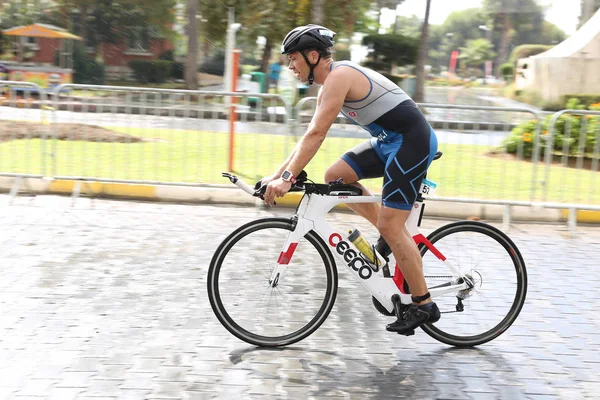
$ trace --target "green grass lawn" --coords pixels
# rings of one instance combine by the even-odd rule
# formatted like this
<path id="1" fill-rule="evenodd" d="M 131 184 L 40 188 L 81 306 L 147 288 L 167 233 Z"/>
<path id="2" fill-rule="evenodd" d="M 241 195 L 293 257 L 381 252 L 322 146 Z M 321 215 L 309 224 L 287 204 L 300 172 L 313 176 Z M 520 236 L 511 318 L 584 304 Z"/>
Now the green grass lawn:
<path id="1" fill-rule="evenodd" d="M 0 172 L 12 172 L 61 176 L 85 176 L 118 179 L 214 184 L 228 184 L 220 173 L 227 170 L 228 162 L 229 134 L 223 133 L 160 129 L 114 128 L 115 131 L 152 139 L 152 141 L 132 144 L 52 141 L 46 142 L 43 156 L 42 142 L 38 139 L 13 141 L 0 143 Z M 494 157 L 487 155 L 491 146 L 439 144 L 444 156 L 430 167 L 428 178 L 438 184 L 436 195 L 447 197 L 464 197 L 490 199 L 530 200 L 532 184 L 536 189 L 535 201 L 544 201 L 541 182 L 545 175 L 545 165 L 539 164 L 536 170 L 530 162 L 517 161 L 507 156 Z M 251 182 L 272 173 L 287 156 L 295 144 L 293 137 L 255 134 L 238 134 L 235 138 L 235 150 L 234 172 Z M 599 172 L 580 171 L 555 165 L 550 168 L 546 201 L 600 203 Z M 345 151 L 364 139 L 327 138 L 319 152 L 306 169 L 310 178 L 322 183 L 325 169 Z M 381 179 L 364 181 L 376 193 L 380 193 Z M 51 153 L 55 153 L 56 163 L 53 167 Z"/>

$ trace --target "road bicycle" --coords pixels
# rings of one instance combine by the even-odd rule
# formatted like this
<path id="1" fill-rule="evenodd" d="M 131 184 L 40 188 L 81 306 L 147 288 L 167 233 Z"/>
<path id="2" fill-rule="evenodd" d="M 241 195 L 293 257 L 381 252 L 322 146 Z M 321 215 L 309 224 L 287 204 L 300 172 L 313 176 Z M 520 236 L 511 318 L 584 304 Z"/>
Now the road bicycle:
<path id="1" fill-rule="evenodd" d="M 325 218 L 327 213 L 338 204 L 380 202 L 380 196 L 364 196 L 358 187 L 341 184 L 317 184 L 305 178 L 294 185 L 292 190 L 305 192 L 294 214 L 291 218 L 264 218 L 247 223 L 226 237 L 216 250 L 209 267 L 207 285 L 209 300 L 216 317 L 231 334 L 250 344 L 269 347 L 290 345 L 308 337 L 323 324 L 332 310 L 338 289 L 338 273 L 335 259 L 361 283 L 371 295 L 373 305 L 382 315 L 398 317 L 412 304 L 410 289 L 393 257 L 385 258 L 376 251 L 376 261 L 360 251 L 346 235 L 333 228 Z M 405 226 L 420 249 L 425 278 L 432 297 L 442 312 L 442 318 L 434 324 L 424 324 L 420 328 L 433 338 L 449 345 L 463 347 L 475 346 L 491 341 L 507 330 L 517 318 L 525 301 L 527 289 L 527 273 L 522 255 L 511 239 L 499 229 L 483 222 L 467 220 L 450 223 L 439 228 L 426 237 L 419 230 L 423 216 L 425 196 L 431 196 L 437 185 L 425 178 Z M 261 197 L 261 192 L 234 175 L 222 173 L 233 183 L 251 195 Z"/>

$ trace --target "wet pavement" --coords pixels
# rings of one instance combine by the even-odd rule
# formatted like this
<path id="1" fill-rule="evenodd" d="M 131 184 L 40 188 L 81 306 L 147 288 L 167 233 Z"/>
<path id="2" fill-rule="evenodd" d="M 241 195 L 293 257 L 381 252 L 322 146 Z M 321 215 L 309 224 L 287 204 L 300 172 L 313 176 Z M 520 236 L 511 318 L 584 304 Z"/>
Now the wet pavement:
<path id="1" fill-rule="evenodd" d="M 210 258 L 221 240 L 239 225 L 253 219 L 275 215 L 291 215 L 292 210 L 193 205 L 141 203 L 48 196 L 19 197 L 9 207 L 7 195 L 0 197 L 0 399 L 252 399 L 256 398 L 327 399 L 403 398 L 420 399 L 596 399 L 600 390 L 600 323 L 596 317 L 600 304 L 600 227 L 579 227 L 575 237 L 571 237 L 565 225 L 514 225 L 508 232 L 522 252 L 528 268 L 529 288 L 526 304 L 515 324 L 498 339 L 474 349 L 456 349 L 435 341 L 420 330 L 412 338 L 390 334 L 383 328 L 390 320 L 376 312 L 362 286 L 340 267 L 338 296 L 331 315 L 315 334 L 291 347 L 277 350 L 258 349 L 235 338 L 220 325 L 209 306 L 206 290 L 206 274 Z M 351 214 L 335 213 L 329 218 L 340 230 L 352 227 L 368 230 L 366 223 Z M 425 219 L 422 229 L 425 234 L 449 221 Z"/>

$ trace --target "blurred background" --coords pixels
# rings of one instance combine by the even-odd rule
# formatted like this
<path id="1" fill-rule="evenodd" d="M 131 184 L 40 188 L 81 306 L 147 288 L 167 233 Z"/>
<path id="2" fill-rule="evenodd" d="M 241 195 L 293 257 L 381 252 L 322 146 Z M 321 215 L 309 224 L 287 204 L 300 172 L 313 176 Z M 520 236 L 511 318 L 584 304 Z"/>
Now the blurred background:
<path id="1" fill-rule="evenodd" d="M 335 60 L 350 60 L 375 69 L 399 85 L 416 100 L 438 134 L 446 159 L 433 165 L 430 176 L 440 182 L 439 198 L 492 202 L 499 205 L 544 203 L 557 209 L 572 203 L 579 209 L 594 210 L 600 202 L 596 188 L 600 147 L 600 46 L 600 0 L 556 0 L 382 1 L 360 0 L 257 1 L 163 0 L 150 3 L 140 0 L 111 1 L 17 0 L 0 4 L 0 90 L 0 175 L 9 178 L 37 177 L 175 185 L 213 185 L 223 183 L 220 173 L 227 169 L 252 180 L 270 173 L 281 163 L 303 133 L 315 109 L 317 85 L 309 87 L 293 78 L 278 50 L 282 39 L 295 25 L 319 23 L 337 32 L 334 54 Z M 320 182 L 326 167 L 350 147 L 368 137 L 366 132 L 347 124 L 340 115 L 330 132 L 330 138 L 308 168 L 309 176 Z M 366 184 L 378 192 L 381 183 L 377 180 Z M 14 179 L 2 186 L 15 191 Z"/>

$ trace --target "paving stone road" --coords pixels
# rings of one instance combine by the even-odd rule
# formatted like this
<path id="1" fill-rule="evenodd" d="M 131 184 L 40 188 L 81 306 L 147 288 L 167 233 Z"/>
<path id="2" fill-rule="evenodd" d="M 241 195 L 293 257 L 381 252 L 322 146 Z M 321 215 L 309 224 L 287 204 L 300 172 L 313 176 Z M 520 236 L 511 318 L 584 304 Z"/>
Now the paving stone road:
<path id="1" fill-rule="evenodd" d="M 513 225 L 509 233 L 523 253 L 528 268 L 529 288 L 526 305 L 514 325 L 498 339 L 474 349 L 456 349 L 435 341 L 420 330 L 412 338 L 389 334 L 384 328 L 389 319 L 375 312 L 365 291 L 346 273 L 340 269 L 340 290 L 331 316 L 313 336 L 291 347 L 277 350 L 259 349 L 237 340 L 220 325 L 209 306 L 206 290 L 206 273 L 210 259 L 219 242 L 236 227 L 255 218 L 276 215 L 291 215 L 292 210 L 216 206 L 143 203 L 52 196 L 20 197 L 8 206 L 8 196 L 0 195 L 0 399 L 253 399 L 257 398 L 324 399 L 567 399 L 600 398 L 600 320 L 600 227 L 580 227 L 572 238 L 564 225 Z M 367 227 L 361 219 L 348 213 L 331 214 L 333 224 Z M 422 229 L 426 234 L 447 221 L 425 220 Z"/>

